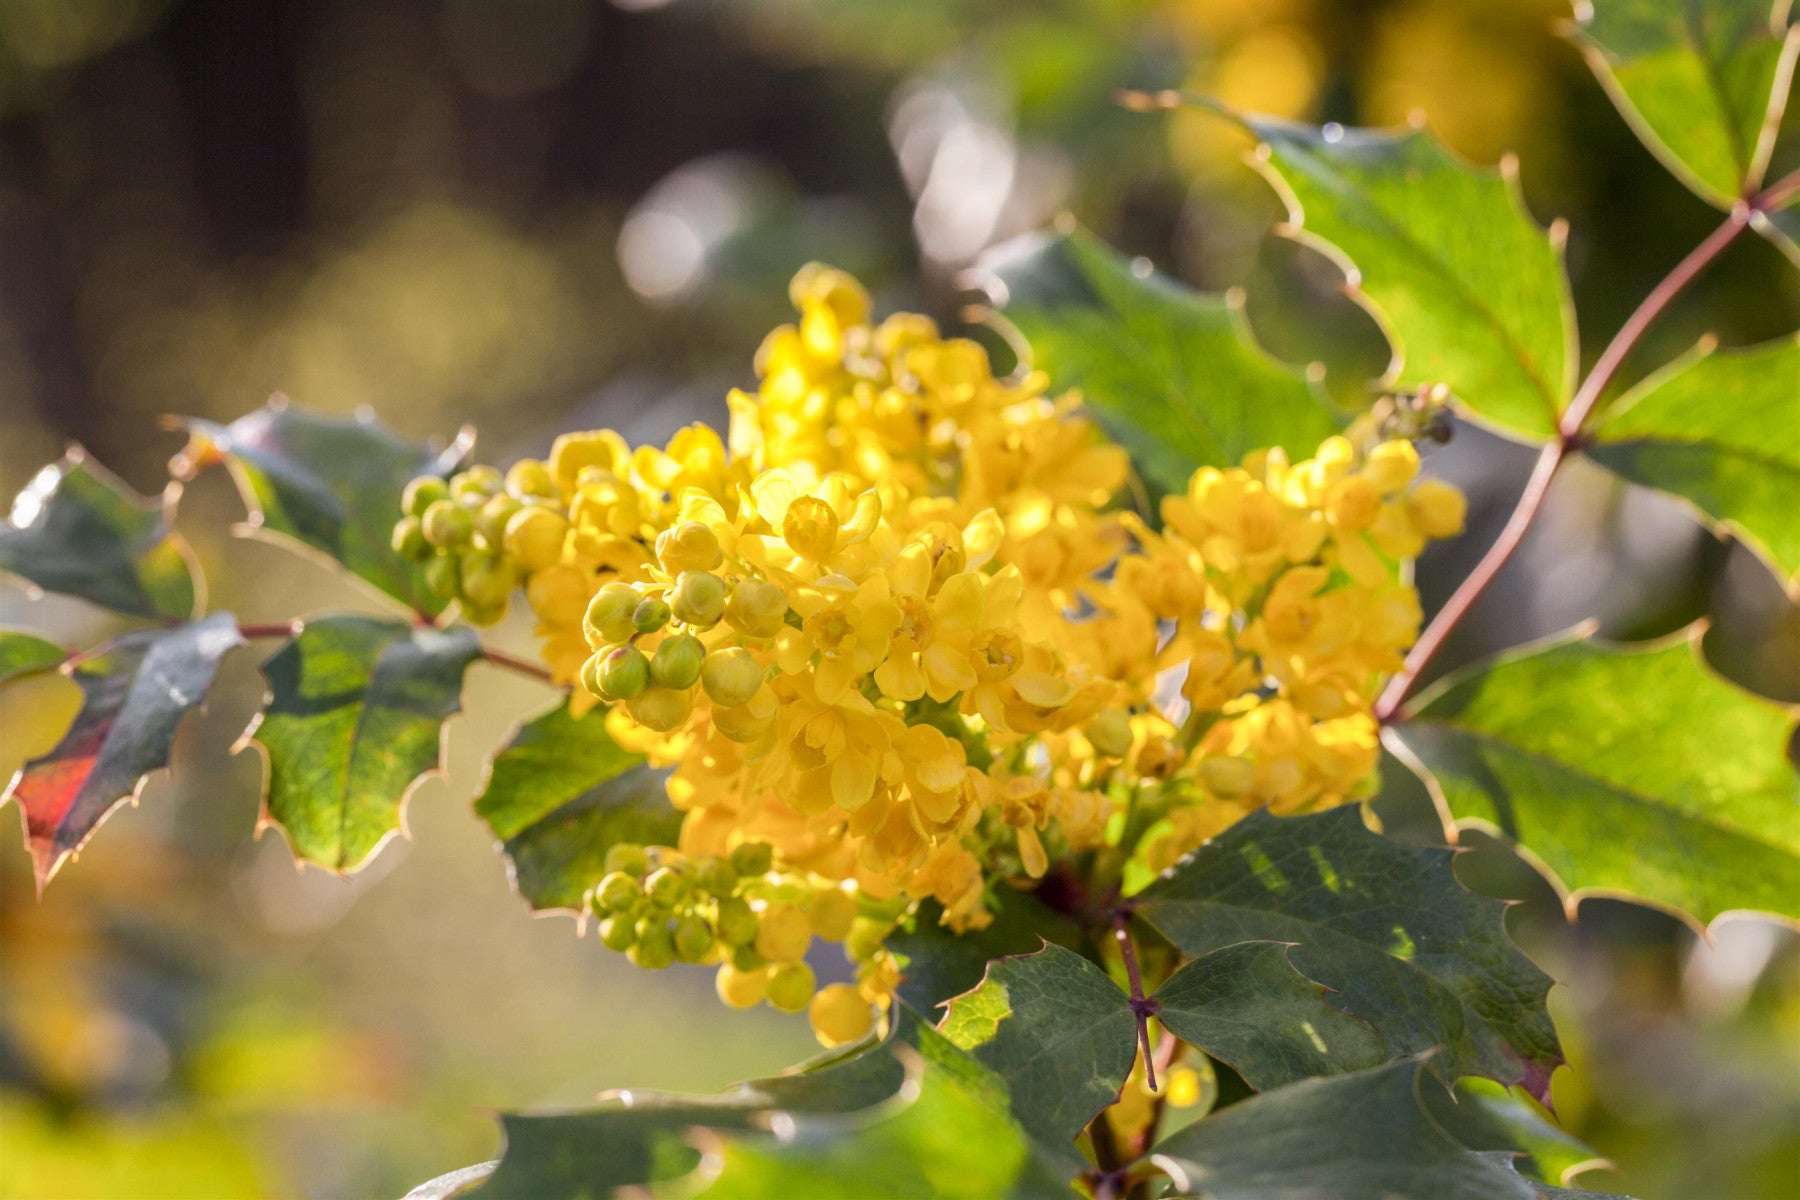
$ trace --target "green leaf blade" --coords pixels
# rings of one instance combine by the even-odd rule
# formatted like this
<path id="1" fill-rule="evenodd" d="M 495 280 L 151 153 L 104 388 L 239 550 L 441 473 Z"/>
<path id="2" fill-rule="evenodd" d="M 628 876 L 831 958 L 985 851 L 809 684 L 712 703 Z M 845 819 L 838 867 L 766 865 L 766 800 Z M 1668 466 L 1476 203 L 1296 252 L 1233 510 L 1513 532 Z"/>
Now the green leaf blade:
<path id="1" fill-rule="evenodd" d="M 1786 755 L 1794 723 L 1791 714 L 1742 692 L 1706 670 L 1689 643 L 1633 651 L 1576 640 L 1499 661 L 1430 694 L 1398 732 L 1436 777 L 1452 817 L 1487 821 L 1540 857 L 1570 889 L 1613 888 L 1681 907 L 1703 921 L 1737 907 L 1800 915 L 1800 781 Z"/>
<path id="2" fill-rule="evenodd" d="M 614 844 L 676 845 L 683 815 L 669 803 L 663 786 L 667 772 L 647 767 L 642 756 L 619 747 L 606 732 L 603 710 L 575 718 L 561 701 L 553 708 L 519 728 L 494 757 L 474 808 L 502 843 L 518 891 L 535 911 L 579 909 L 587 891 L 603 876 L 606 853 Z"/>
<path id="3" fill-rule="evenodd" d="M 1354 264 L 1353 278 L 1379 311 L 1400 359 L 1395 385 L 1408 389 L 1443 382 L 1478 415 L 1507 430 L 1533 437 L 1551 436 L 1574 388 L 1575 326 L 1558 233 L 1547 234 L 1531 219 L 1510 177 L 1461 162 L 1423 130 L 1397 133 L 1329 126 L 1324 130 L 1241 114 L 1237 118 L 1268 147 L 1263 169 L 1290 202 L 1290 220 L 1339 250 Z"/>
<path id="4" fill-rule="evenodd" d="M 170 528 L 164 500 L 141 497 L 77 449 L 58 462 L 44 468 L 16 498 L 8 521 L 0 525 L 0 570 L 17 576 L 46 591 L 70 595 L 130 616 L 152 619 L 184 620 L 197 609 L 198 585 L 187 546 Z"/>
<path id="5" fill-rule="evenodd" d="M 1217 949 L 1183 966 L 1156 990 L 1157 1019 L 1178 1037 L 1233 1067 L 1254 1088 L 1261 1091 L 1310 1077 L 1343 1073 L 1377 1066 L 1388 1058 L 1381 1038 L 1371 1025 L 1332 1006 L 1326 989 L 1301 974 L 1289 959 L 1286 946 L 1273 942 L 1244 942 Z"/>
<path id="6" fill-rule="evenodd" d="M 1338 429 L 1334 414 L 1304 374 L 1283 366 L 1252 343 L 1236 301 L 1196 292 L 1152 272 L 1141 273 L 1089 234 L 1078 232 L 1026 242 L 987 267 L 1004 295 L 1003 314 L 1030 342 L 1032 366 L 1047 372 L 1055 389 L 1075 388 L 1108 432 L 1131 452 L 1134 467 L 1156 490 L 1179 493 L 1199 465 L 1234 466 L 1251 450 L 1278 445 L 1301 458 Z"/>
<path id="7" fill-rule="evenodd" d="M 463 671 L 482 654 L 478 639 L 466 626 L 439 630 L 363 616 L 330 616 L 311 621 L 264 665 L 272 696 L 256 738 L 269 757 L 267 818 L 285 831 L 298 857 L 341 872 L 356 869 L 399 827 L 404 800 L 417 780 L 439 766 L 442 723 L 459 710 Z"/>
<path id="8" fill-rule="evenodd" d="M 464 436 L 443 451 L 398 437 L 368 414 L 345 418 L 295 408 L 279 396 L 268 405 L 225 426 L 198 419 L 185 423 L 193 438 L 183 458 L 189 473 L 213 461 L 228 461 L 256 529 L 321 552 L 385 594 L 424 614 L 436 616 L 448 603 L 426 585 L 423 566 L 400 557 L 391 547 L 392 529 L 401 516 L 401 498 L 407 481 L 423 474 L 447 477 L 466 460 L 470 442 Z"/>
<path id="9" fill-rule="evenodd" d="M 1592 458 L 1631 481 L 1678 494 L 1716 520 L 1736 523 L 1764 545 L 1786 576 L 1800 571 L 1800 449 L 1794 434 L 1800 423 L 1800 335 L 1738 350 L 1705 350 L 1685 357 L 1645 382 L 1603 418 L 1587 451 Z"/>
<path id="10" fill-rule="evenodd" d="M 1552 982 L 1509 941 L 1502 922 L 1504 904 L 1469 893 L 1453 876 L 1451 850 L 1402 844 L 1367 831 L 1356 805 L 1282 819 L 1259 812 L 1235 824 L 1137 895 L 1137 913 L 1185 951 L 1197 957 L 1239 942 L 1262 940 L 1292 943 L 1287 956 L 1302 975 L 1332 989 L 1331 1004 L 1375 1027 L 1392 1057 L 1436 1050 L 1430 1065 L 1446 1082 L 1466 1074 L 1526 1085 L 1540 1096 L 1563 1056 L 1543 1001 Z"/>
<path id="11" fill-rule="evenodd" d="M 1760 184 L 1787 99 L 1800 42 L 1788 0 L 1591 0 L 1573 33 L 1595 73 L 1640 139 L 1687 187 L 1716 207 L 1728 209 Z"/>
<path id="12" fill-rule="evenodd" d="M 985 928 L 957 934 L 938 923 L 942 910 L 934 901 L 926 900 L 913 915 L 911 929 L 903 928 L 890 937 L 887 944 L 904 959 L 898 997 L 922 1013 L 934 1014 L 951 999 L 979 986 L 992 960 L 1035 953 L 1045 942 L 1076 950 L 1086 944 L 1082 931 L 1070 917 L 1050 909 L 1030 893 L 997 887 L 993 900 L 993 920 Z"/>
<path id="13" fill-rule="evenodd" d="M 0 631 L 0 682 L 28 673 L 52 669 L 60 665 L 68 653 L 55 643 L 28 632 L 7 629 Z"/>

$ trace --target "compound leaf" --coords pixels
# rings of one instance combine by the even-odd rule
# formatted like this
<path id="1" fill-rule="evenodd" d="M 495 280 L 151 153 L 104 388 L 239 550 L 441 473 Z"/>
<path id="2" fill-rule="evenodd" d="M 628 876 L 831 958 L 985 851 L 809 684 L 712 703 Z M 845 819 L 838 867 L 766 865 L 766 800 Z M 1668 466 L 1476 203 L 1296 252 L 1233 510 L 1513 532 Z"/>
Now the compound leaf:
<path id="1" fill-rule="evenodd" d="M 1683 358 L 1644 382 L 1609 412 L 1594 434 L 1590 456 L 1633 482 L 1677 493 L 1715 519 L 1734 521 L 1767 547 L 1786 575 L 1800 569 L 1800 445 L 1795 436 L 1800 410 L 1800 334 L 1741 350 L 1701 351 Z"/>
<path id="2" fill-rule="evenodd" d="M 1800 915 L 1800 781 L 1786 755 L 1793 716 L 1738 689 L 1706 670 L 1691 644 L 1675 643 L 1651 649 L 1622 649 L 1575 640 L 1499 660 L 1428 695 L 1400 730 L 1403 740 L 1435 775 L 1452 816 L 1489 822 L 1539 856 L 1570 888 L 1614 888 L 1681 907 L 1704 921 L 1725 910 L 1744 907 Z"/>
<path id="3" fill-rule="evenodd" d="M 44 468 L 15 498 L 9 520 L 0 526 L 0 570 L 20 577 L 47 591 L 71 595 L 130 616 L 154 619 L 185 619 L 197 609 L 196 578 L 186 546 L 170 528 L 164 500 L 141 497 L 75 448 L 61 460 Z"/>
<path id="4" fill-rule="evenodd" d="M 1415 1059 L 1352 1074 L 1305 1081 L 1258 1095 L 1184 1128 L 1158 1145 L 1154 1161 L 1174 1182 L 1169 1195 L 1217 1200 L 1295 1200 L 1299 1197 L 1328 1196 L 1336 1200 L 1533 1200 L 1537 1197 L 1574 1195 L 1538 1183 L 1516 1172 L 1507 1152 L 1479 1151 L 1463 1146 L 1433 1120 L 1421 1102 L 1421 1088 L 1438 1086 Z"/>
<path id="5" fill-rule="evenodd" d="M 999 959 L 989 964 L 981 984 L 952 1001 L 940 1029 L 947 1038 L 1005 1080 L 1014 1117 L 1028 1130 L 1049 1142 L 1070 1142 L 1101 1108 L 1116 1100 L 1136 1055 L 1136 1021 L 1127 996 L 1099 966 L 1061 946 L 1047 945 L 1036 954 Z"/>
<path id="6" fill-rule="evenodd" d="M 1791 0 L 1595 0 L 1578 6 L 1582 18 L 1573 33 L 1595 73 L 1638 136 L 1684 184 L 1712 204 L 1727 209 L 1761 184 L 1787 99 L 1800 43 L 1800 30 L 1793 25 Z"/>
<path id="7" fill-rule="evenodd" d="M 607 734 L 604 711 L 572 716 L 566 703 L 561 703 L 519 728 L 493 758 L 475 808 L 504 846 L 518 891 L 534 910 L 579 908 L 587 891 L 602 877 L 607 849 L 618 843 L 676 845 L 683 816 L 669 803 L 664 788 L 665 771 L 649 768 L 641 755 L 623 749 Z"/>
<path id="8" fill-rule="evenodd" d="M 1444 382 L 1479 416 L 1510 430 L 1536 437 L 1550 436 L 1571 394 L 1576 363 L 1574 319 L 1558 236 L 1535 225 L 1509 175 L 1461 162 L 1428 133 L 1303 126 L 1273 119 L 1237 115 L 1267 149 L 1262 168 L 1289 201 L 1291 221 L 1344 252 L 1355 266 L 1352 275 L 1381 314 L 1400 360 L 1396 384 L 1403 389 Z"/>
<path id="9" fill-rule="evenodd" d="M 1253 940 L 1219 948 L 1180 968 L 1156 990 L 1157 1019 L 1178 1037 L 1233 1067 L 1252 1087 L 1262 1091 L 1304 1078 L 1358 1070 L 1381 1064 L 1387 1057 L 1381 1037 L 1371 1025 L 1332 1006 L 1328 991 L 1295 969 L 1283 944 Z"/>
<path id="10" fill-rule="evenodd" d="M 171 630 L 147 629 L 124 634 L 68 672 L 80 689 L 79 710 L 52 751 L 23 765 L 6 793 L 22 808 L 39 889 L 121 801 L 136 794 L 147 774 L 166 767 L 182 717 L 205 700 L 224 654 L 244 643 L 230 614 L 217 613 Z"/>
<path id="11" fill-rule="evenodd" d="M 384 593 L 421 612 L 437 615 L 448 603 L 425 584 L 423 567 L 398 556 L 389 543 L 407 481 L 422 474 L 448 475 L 460 467 L 471 446 L 466 435 L 442 451 L 397 436 L 365 412 L 349 419 L 295 408 L 279 396 L 264 407 L 227 425 L 196 419 L 185 423 L 192 440 L 176 463 L 185 476 L 219 460 L 228 463 L 257 530 L 310 547 L 342 565 Z"/>
<path id="12" fill-rule="evenodd" d="M 1262 939 L 1292 943 L 1288 956 L 1303 975 L 1332 989 L 1332 1005 L 1368 1022 L 1381 1034 L 1392 1057 L 1437 1049 L 1430 1066 L 1448 1082 L 1462 1075 L 1483 1075 L 1506 1083 L 1523 1082 L 1540 1097 L 1563 1055 L 1543 1003 L 1551 982 L 1509 941 L 1502 923 L 1504 903 L 1471 894 L 1453 876 L 1451 849 L 1403 844 L 1369 832 L 1356 805 L 1283 819 L 1258 811 L 1188 856 L 1137 896 L 1137 912 L 1183 950 L 1197 956 L 1240 942 Z"/>
<path id="13" fill-rule="evenodd" d="M 1235 466 L 1249 451 L 1273 445 L 1308 454 L 1338 427 L 1332 412 L 1304 374 L 1280 364 L 1252 343 L 1237 299 L 1203 294 L 1127 261 L 1085 232 L 1029 239 L 987 266 L 997 284 L 989 284 L 1006 317 L 1030 342 L 1030 364 L 1049 373 L 1056 386 L 1081 389 L 1085 405 L 1129 452 L 1138 474 L 1161 492 L 1182 491 L 1196 466 Z"/>
<path id="14" fill-rule="evenodd" d="M 264 665 L 272 696 L 255 738 L 266 749 L 269 767 L 265 818 L 285 831 L 298 857 L 340 872 L 356 868 L 400 827 L 402 808 L 409 791 L 424 774 L 439 767 L 442 722 L 459 710 L 463 670 L 482 653 L 478 639 L 465 625 L 441 631 L 368 616 L 329 616 L 310 621 Z"/>

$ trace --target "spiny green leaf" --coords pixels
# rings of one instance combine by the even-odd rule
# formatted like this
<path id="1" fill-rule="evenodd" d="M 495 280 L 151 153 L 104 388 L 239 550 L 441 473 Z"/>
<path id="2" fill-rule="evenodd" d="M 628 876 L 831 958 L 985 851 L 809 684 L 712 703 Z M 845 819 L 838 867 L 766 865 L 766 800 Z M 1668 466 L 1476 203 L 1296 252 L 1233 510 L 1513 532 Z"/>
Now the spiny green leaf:
<path id="1" fill-rule="evenodd" d="M 1296 970 L 1282 944 L 1255 940 L 1222 947 L 1183 966 L 1156 990 L 1157 1020 L 1180 1038 L 1233 1067 L 1252 1087 L 1262 1091 L 1304 1078 L 1364 1069 L 1384 1062 L 1387 1057 L 1381 1037 L 1371 1025 L 1332 1006 L 1328 991 Z"/>
<path id="2" fill-rule="evenodd" d="M 1456 158 L 1426 131 L 1390 132 L 1329 126 L 1322 130 L 1272 119 L 1234 114 L 1267 148 L 1264 171 L 1289 200 L 1291 221 L 1342 251 L 1354 265 L 1353 277 L 1380 312 L 1400 360 L 1396 386 L 1409 388 L 1443 382 L 1479 416 L 1508 429 L 1536 437 L 1550 435 L 1571 394 L 1576 363 L 1574 320 L 1557 232 L 1547 235 L 1528 214 L 1508 173 L 1478 168 Z"/>
<path id="3" fill-rule="evenodd" d="M 1420 1104 L 1421 1088 L 1437 1086 L 1414 1059 L 1334 1078 L 1310 1080 L 1261 1094 L 1184 1128 L 1157 1146 L 1155 1162 L 1167 1172 L 1174 1185 L 1168 1195 L 1216 1200 L 1293 1200 L 1315 1196 L 1343 1200 L 1532 1200 L 1536 1197 L 1570 1195 L 1518 1175 L 1506 1153 L 1472 1151 L 1445 1132 Z"/>
<path id="4" fill-rule="evenodd" d="M 1069 917 L 1050 909 L 1030 893 L 997 887 L 992 902 L 993 921 L 985 928 L 958 934 L 939 924 L 942 909 L 929 899 L 921 905 L 906 926 L 889 938 L 887 945 L 902 957 L 903 978 L 898 990 L 899 997 L 919 1011 L 934 1014 L 947 1001 L 979 985 L 991 960 L 1036 952 L 1045 941 L 1075 950 L 1086 943 L 1081 930 Z"/>
<path id="5" fill-rule="evenodd" d="M 1070 1142 L 1099 1110 L 1116 1099 L 1136 1054 L 1136 1021 L 1125 994 L 1097 965 L 1068 949 L 1049 944 L 1036 954 L 998 959 L 988 965 L 982 984 L 952 1001 L 941 1028 L 945 1036 L 1002 1078 L 1006 1082 L 1013 1114 L 1026 1129 L 1050 1142 Z"/>
<path id="6" fill-rule="evenodd" d="M 1031 365 L 1047 372 L 1055 388 L 1080 388 L 1086 405 L 1130 453 L 1137 472 L 1159 492 L 1181 492 L 1196 466 L 1234 466 L 1251 450 L 1275 445 L 1305 455 L 1338 426 L 1316 387 L 1301 373 L 1281 365 L 1252 343 L 1237 299 L 1201 294 L 1148 270 L 1139 270 L 1088 234 L 1079 232 L 1024 241 L 987 267 L 997 284 L 989 284 L 1007 319 L 1029 340 Z"/>
<path id="7" fill-rule="evenodd" d="M 498 1168 L 473 1195 L 518 1200 L 596 1200 L 624 1187 L 678 1181 L 707 1197 L 884 1196 L 1003 1197 L 1069 1197 L 1071 1180 L 1084 1164 L 1072 1150 L 1038 1145 L 1007 1115 L 1004 1091 L 996 1079 L 904 1007 L 897 1006 L 893 1033 L 784 1076 L 744 1084 L 715 1098 L 640 1094 L 603 1099 L 601 1108 L 564 1114 L 503 1116 L 507 1144 Z M 701 1162 L 699 1144 L 717 1156 L 711 1182 L 687 1179 Z"/>
<path id="8" fill-rule="evenodd" d="M 1420 1097 L 1424 1108 L 1436 1123 L 1463 1145 L 1473 1150 L 1509 1150 L 1521 1155 L 1517 1169 L 1547 1183 L 1560 1183 L 1572 1172 L 1600 1166 L 1605 1162 L 1595 1149 L 1548 1120 L 1535 1106 L 1490 1080 L 1466 1079 L 1459 1081 L 1452 1094 L 1433 1088 L 1420 1089 Z"/>
<path id="9" fill-rule="evenodd" d="M 1588 451 L 1594 459 L 1634 482 L 1680 494 L 1715 519 L 1735 521 L 1768 548 L 1786 575 L 1800 569 L 1800 407 L 1800 334 L 1746 349 L 1717 351 L 1705 347 L 1646 380 L 1605 416 Z"/>
<path id="10" fill-rule="evenodd" d="M 67 656 L 67 652 L 55 643 L 31 633 L 13 630 L 0 630 L 0 682 L 22 674 L 56 668 Z"/>
<path id="11" fill-rule="evenodd" d="M 463 670 L 482 653 L 476 635 L 464 625 L 441 631 L 366 616 L 332 616 L 312 620 L 264 665 L 273 694 L 256 736 L 269 757 L 267 819 L 284 829 L 298 857 L 342 872 L 360 866 L 400 824 L 403 802 L 416 780 L 439 765 L 442 722 L 459 710 Z"/>
<path id="12" fill-rule="evenodd" d="M 202 420 L 187 421 L 191 444 L 176 463 L 188 475 L 213 462 L 227 461 L 258 530 L 316 549 L 391 597 L 433 616 L 448 603 L 425 584 L 423 566 L 400 557 L 391 547 L 391 531 L 401 515 L 401 495 L 409 479 L 426 474 L 447 476 L 461 466 L 471 446 L 466 434 L 443 451 L 398 437 L 365 412 L 348 419 L 293 408 L 279 395 L 266 406 L 225 426 Z"/>
<path id="13" fill-rule="evenodd" d="M 1791 0 L 1586 0 L 1576 6 L 1581 19 L 1573 33 L 1594 71 L 1635 132 L 1677 177 L 1707 201 L 1725 210 L 1761 184 L 1787 99 L 1796 57 L 1800 52 L 1800 32 L 1793 24 Z"/>
<path id="14" fill-rule="evenodd" d="M 1400 730 L 1403 740 L 1434 773 L 1453 817 L 1487 821 L 1534 852 L 1571 888 L 1615 888 L 1681 907 L 1703 920 L 1734 907 L 1800 914 L 1800 781 L 1785 756 L 1793 725 L 1792 716 L 1733 687 L 1706 669 L 1689 643 L 1628 651 L 1576 640 L 1499 660 L 1428 695 Z"/>
<path id="15" fill-rule="evenodd" d="M 172 630 L 140 630 L 124 635 L 75 667 L 71 675 L 84 693 L 80 712 L 54 751 L 23 766 L 6 794 L 23 809 L 39 889 L 121 801 L 135 794 L 147 774 L 166 767 L 183 716 L 204 702 L 224 654 L 244 643 L 230 614 L 216 613 Z"/>
<path id="16" fill-rule="evenodd" d="M 1259 812 L 1239 822 L 1188 857 L 1137 896 L 1137 913 L 1192 956 L 1251 939 L 1294 943 L 1288 956 L 1303 975 L 1332 989 L 1331 1004 L 1374 1025 L 1396 1057 L 1441 1048 L 1430 1064 L 1447 1082 L 1463 1075 L 1482 1075 L 1509 1083 L 1522 1081 L 1541 1096 L 1562 1054 L 1543 1002 L 1551 981 L 1512 945 L 1502 926 L 1503 903 L 1474 895 L 1456 882 L 1448 849 L 1403 844 L 1369 832 L 1356 805 L 1283 819 Z"/>
<path id="17" fill-rule="evenodd" d="M 186 546 L 170 529 L 163 500 L 142 498 L 76 448 L 60 461 L 44 468 L 15 498 L 8 523 L 0 524 L 0 571 L 14 574 L 45 590 L 70 595 L 132 616 L 156 619 L 190 617 L 197 605 L 196 579 Z"/>
<path id="18" fill-rule="evenodd" d="M 602 877 L 607 849 L 618 843 L 675 845 L 683 817 L 668 801 L 664 787 L 666 772 L 647 767 L 642 756 L 619 747 L 606 732 L 604 712 L 595 711 L 577 719 L 560 700 L 556 706 L 518 729 L 492 761 L 475 809 L 503 844 L 519 892 L 535 910 L 579 908 L 586 892 Z"/>

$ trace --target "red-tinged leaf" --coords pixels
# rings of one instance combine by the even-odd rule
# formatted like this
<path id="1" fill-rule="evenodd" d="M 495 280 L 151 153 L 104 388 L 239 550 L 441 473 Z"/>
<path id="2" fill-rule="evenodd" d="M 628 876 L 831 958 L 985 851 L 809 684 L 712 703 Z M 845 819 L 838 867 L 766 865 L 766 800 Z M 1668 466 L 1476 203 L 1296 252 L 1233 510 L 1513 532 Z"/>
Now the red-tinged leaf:
<path id="1" fill-rule="evenodd" d="M 217 613 L 172 630 L 143 630 L 126 634 L 74 667 L 70 674 L 83 693 L 80 711 L 54 750 L 25 764 L 7 793 L 22 808 L 40 889 L 118 803 L 137 793 L 147 775 L 166 766 L 182 717 L 204 702 L 224 654 L 244 643 L 230 614 Z"/>

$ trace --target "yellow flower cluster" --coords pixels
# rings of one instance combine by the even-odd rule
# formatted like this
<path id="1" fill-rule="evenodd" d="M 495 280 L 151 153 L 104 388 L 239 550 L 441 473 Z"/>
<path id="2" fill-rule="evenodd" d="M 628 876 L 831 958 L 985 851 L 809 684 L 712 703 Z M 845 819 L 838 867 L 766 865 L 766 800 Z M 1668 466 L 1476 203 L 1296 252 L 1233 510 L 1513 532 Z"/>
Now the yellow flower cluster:
<path id="1" fill-rule="evenodd" d="M 610 701 L 609 731 L 672 770 L 668 795 L 686 815 L 679 846 L 655 851 L 660 863 L 714 864 L 764 844 L 774 852 L 762 881 L 727 898 L 764 921 L 815 894 L 854 899 L 853 919 L 787 920 L 802 943 L 817 934 L 844 941 L 859 978 L 813 1000 L 814 1027 L 828 1044 L 861 1034 L 900 976 L 883 937 L 929 898 L 953 931 L 984 926 L 995 886 L 1025 886 L 1077 855 L 1086 879 L 1155 871 L 1258 805 L 1284 812 L 1348 800 L 1368 783 L 1377 757 L 1371 699 L 1418 632 L 1418 599 L 1395 565 L 1462 526 L 1461 494 L 1418 475 L 1412 443 L 1329 441 L 1303 463 L 1263 451 L 1235 469 L 1202 469 L 1162 506 L 1160 531 L 1115 506 L 1130 466 L 1069 397 L 1051 398 L 1041 373 L 996 379 L 983 349 L 909 313 L 873 323 L 867 293 L 844 273 L 813 265 L 793 281 L 798 322 L 771 333 L 758 354 L 759 391 L 731 394 L 728 437 L 691 426 L 662 448 L 631 448 L 609 431 L 560 437 L 547 461 L 515 465 L 501 493 L 519 499 L 496 534 L 535 611 L 545 660 L 579 709 Z M 647 907 L 638 877 L 613 892 L 655 948 L 684 927 L 700 961 L 721 961 L 720 995 L 753 1004 L 800 948 L 772 961 L 744 923 L 739 941 L 702 939 L 693 911 Z"/>

